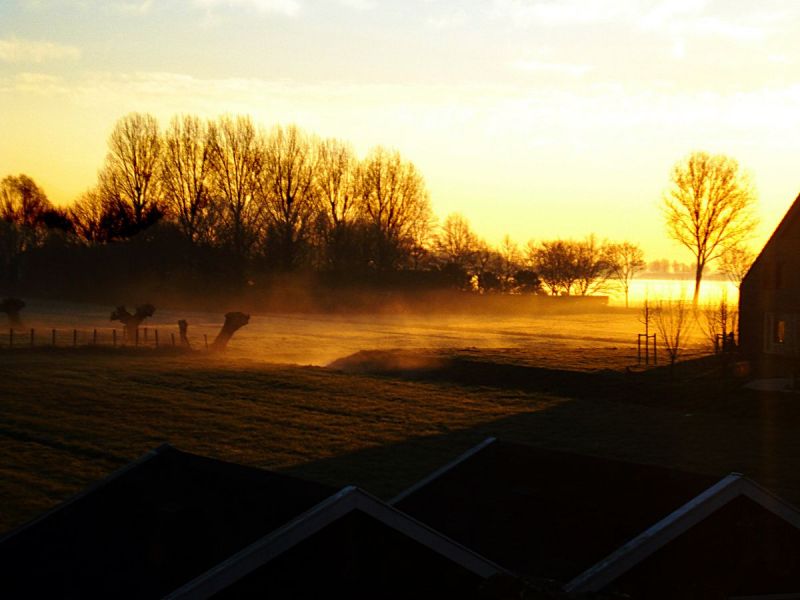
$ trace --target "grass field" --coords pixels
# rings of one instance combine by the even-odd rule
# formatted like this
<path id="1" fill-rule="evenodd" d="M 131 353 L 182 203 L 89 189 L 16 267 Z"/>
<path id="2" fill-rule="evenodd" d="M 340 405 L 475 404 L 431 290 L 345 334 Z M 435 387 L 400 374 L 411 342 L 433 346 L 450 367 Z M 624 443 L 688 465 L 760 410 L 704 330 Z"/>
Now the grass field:
<path id="1" fill-rule="evenodd" d="M 358 340 L 339 339 L 341 350 L 378 349 L 335 363 L 341 369 L 273 363 L 252 351 L 253 340 L 234 338 L 231 354 L 219 358 L 202 352 L 182 353 L 167 349 L 20 349 L 0 351 L 0 531 L 18 525 L 164 441 L 181 449 L 342 485 L 353 482 L 383 497 L 390 496 L 488 435 L 555 448 L 669 466 L 721 476 L 736 469 L 800 504 L 800 412 L 794 395 L 753 392 L 721 374 L 715 357 L 681 363 L 672 379 L 664 369 L 626 374 L 624 367 L 635 361 L 635 349 L 625 328 L 632 315 L 611 310 L 606 317 L 569 317 L 576 326 L 513 337 L 514 327 L 489 326 L 440 324 L 438 329 L 401 338 L 396 324 L 363 320 Z M 303 344 L 313 347 L 312 326 L 293 334 L 297 348 L 284 341 L 281 352 L 297 356 Z M 319 336 L 323 340 L 343 324 L 336 319 Z M 449 327 L 451 337 L 440 343 L 429 343 Z M 462 344 L 466 338 L 480 339 L 478 344 Z M 369 339 L 365 329 L 381 331 Z"/>

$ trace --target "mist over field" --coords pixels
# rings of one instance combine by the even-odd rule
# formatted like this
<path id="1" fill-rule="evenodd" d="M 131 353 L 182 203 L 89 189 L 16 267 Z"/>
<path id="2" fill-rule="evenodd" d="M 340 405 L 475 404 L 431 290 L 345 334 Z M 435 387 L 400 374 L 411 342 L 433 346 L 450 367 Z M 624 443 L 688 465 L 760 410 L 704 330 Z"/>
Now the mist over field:
<path id="1" fill-rule="evenodd" d="M 448 308 L 445 297 L 430 298 L 430 306 L 386 303 L 382 312 L 319 313 L 251 313 L 250 323 L 234 335 L 224 356 L 225 361 L 234 360 L 324 366 L 340 358 L 364 350 L 440 350 L 504 351 L 520 360 L 536 358 L 549 363 L 561 361 L 561 367 L 569 367 L 575 351 L 582 349 L 590 351 L 606 350 L 616 355 L 613 366 L 617 368 L 636 363 L 637 334 L 644 331 L 639 308 L 537 304 L 533 298 L 519 298 L 517 305 L 501 301 L 496 305 L 488 303 L 477 313 L 474 305 L 460 305 L 454 300 Z M 56 346 L 73 345 L 73 330 L 77 330 L 77 346 L 96 343 L 109 347 L 112 342 L 112 330 L 116 329 L 119 346 L 123 344 L 121 323 L 109 321 L 110 307 L 105 305 L 31 300 L 23 311 L 23 326 L 16 331 L 16 346 L 29 346 L 29 330 L 34 328 L 34 346 L 47 346 L 52 344 L 52 330 L 56 328 Z M 204 350 L 206 338 L 211 343 L 222 325 L 224 311 L 216 312 L 157 307 L 154 315 L 142 322 L 139 344 L 153 347 L 157 330 L 160 346 L 170 346 L 178 337 L 177 321 L 184 318 L 189 324 L 188 336 L 194 350 Z M 707 342 L 698 327 L 691 329 L 687 344 L 697 352 Z M 0 335 L 0 346 L 7 345 L 8 339 Z M 585 369 L 586 361 L 579 361 Z"/>

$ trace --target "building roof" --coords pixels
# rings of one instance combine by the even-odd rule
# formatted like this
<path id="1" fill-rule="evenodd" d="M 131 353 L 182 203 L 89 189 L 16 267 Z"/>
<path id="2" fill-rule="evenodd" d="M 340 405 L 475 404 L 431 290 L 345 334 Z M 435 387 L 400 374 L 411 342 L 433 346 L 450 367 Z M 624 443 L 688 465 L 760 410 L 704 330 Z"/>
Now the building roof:
<path id="1" fill-rule="evenodd" d="M 636 567 L 677 538 L 724 509 L 743 498 L 750 500 L 736 507 L 736 518 L 740 519 L 743 511 L 752 512 L 753 508 L 762 513 L 769 513 L 781 519 L 796 530 L 800 530 L 800 513 L 792 506 L 746 477 L 735 473 L 724 478 L 629 541 L 572 580 L 564 588 L 569 593 L 599 592 Z M 794 534 L 794 560 L 789 563 L 795 572 L 800 565 L 800 556 L 796 552 L 800 547 L 800 534 Z M 706 555 L 707 569 L 714 557 Z M 763 539 L 767 534 L 763 529 L 757 536 Z M 715 581 L 715 588 L 719 589 L 722 583 Z M 776 575 L 771 573 L 769 579 L 774 580 Z M 755 585 L 764 585 L 763 581 Z"/>
<path id="2" fill-rule="evenodd" d="M 740 287 L 747 287 L 749 284 L 748 280 L 750 277 L 751 273 L 755 273 L 760 266 L 763 260 L 763 256 L 782 238 L 793 223 L 800 222 L 800 195 L 798 195 L 770 237 L 744 277 Z"/>
<path id="3" fill-rule="evenodd" d="M 170 600 L 201 599 L 215 597 L 269 596 L 314 597 L 318 594 L 335 595 L 337 591 L 352 597 L 408 597 L 412 595 L 455 593 L 460 597 L 476 595 L 484 580 L 505 573 L 500 567 L 358 488 L 348 487 L 260 539 L 169 595 Z"/>
<path id="4" fill-rule="evenodd" d="M 101 597 L 126 598 L 161 597 L 335 493 L 333 488 L 283 475 L 186 453 L 165 445 L 149 453 L 42 516 L 0 538 L 0 561 L 2 565 L 4 594 L 14 597 Z"/>
<path id="5" fill-rule="evenodd" d="M 446 535 L 517 573 L 530 577 L 568 582 L 662 519 L 694 498 L 715 483 L 715 478 L 670 469 L 550 450 L 490 439 L 394 499 L 394 505 Z"/>

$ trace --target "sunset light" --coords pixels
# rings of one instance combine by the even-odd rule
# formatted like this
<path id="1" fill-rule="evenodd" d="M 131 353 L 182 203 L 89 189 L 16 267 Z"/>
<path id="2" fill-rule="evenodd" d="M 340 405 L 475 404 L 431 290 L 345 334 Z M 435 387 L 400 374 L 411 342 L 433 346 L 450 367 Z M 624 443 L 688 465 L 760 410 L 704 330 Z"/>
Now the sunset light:
<path id="1" fill-rule="evenodd" d="M 752 175 L 758 192 L 762 222 L 756 247 L 766 239 L 798 191 L 796 157 L 800 130 L 797 26 L 800 10 L 787 2 L 615 2 L 497 0 L 490 2 L 329 0 L 53 1 L 13 0 L 0 5 L 0 164 L 4 173 L 29 173 L 57 204 L 67 204 L 94 183 L 114 121 L 130 111 L 151 112 L 165 125 L 173 114 L 190 113 L 212 118 L 225 113 L 248 114 L 265 127 L 294 124 L 323 136 L 349 140 L 362 155 L 375 144 L 394 147 L 415 162 L 427 181 L 434 211 L 441 219 L 455 210 L 471 221 L 479 234 L 495 244 L 507 233 L 520 243 L 547 237 L 580 237 L 593 232 L 602 238 L 636 240 L 651 259 L 683 253 L 667 237 L 657 208 L 673 162 L 696 149 L 731 155 Z"/>

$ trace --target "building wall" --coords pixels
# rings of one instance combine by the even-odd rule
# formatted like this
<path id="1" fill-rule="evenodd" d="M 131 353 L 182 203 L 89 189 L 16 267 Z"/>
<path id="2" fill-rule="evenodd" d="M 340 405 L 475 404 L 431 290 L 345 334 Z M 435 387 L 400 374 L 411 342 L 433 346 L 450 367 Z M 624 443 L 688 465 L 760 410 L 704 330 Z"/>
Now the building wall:
<path id="1" fill-rule="evenodd" d="M 800 204 L 796 201 L 744 280 L 740 290 L 739 340 L 742 350 L 749 359 L 779 363 L 787 360 L 791 361 L 800 360 Z"/>

